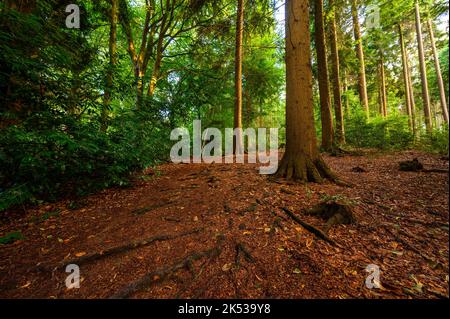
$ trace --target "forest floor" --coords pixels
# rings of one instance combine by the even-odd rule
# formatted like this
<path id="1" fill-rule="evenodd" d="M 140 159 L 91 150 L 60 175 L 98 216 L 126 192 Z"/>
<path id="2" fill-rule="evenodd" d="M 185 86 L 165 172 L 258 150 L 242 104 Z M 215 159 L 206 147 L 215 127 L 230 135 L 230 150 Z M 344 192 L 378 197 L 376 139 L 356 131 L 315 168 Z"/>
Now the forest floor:
<path id="1" fill-rule="evenodd" d="M 258 173 L 257 164 L 164 164 L 136 179 L 132 187 L 109 189 L 73 202 L 68 200 L 29 209 L 19 217 L 5 219 L 0 226 L 0 236 L 19 230 L 25 239 L 0 246 L 0 298 L 99 298 L 118 297 L 141 298 L 437 298 L 449 296 L 449 249 L 448 172 L 399 172 L 399 161 L 417 158 L 428 168 L 448 170 L 448 159 L 415 151 L 393 153 L 366 152 L 363 156 L 325 157 L 326 162 L 346 181 L 352 183 L 353 187 L 340 186 L 327 182 L 323 184 L 302 184 L 270 179 Z M 328 233 L 335 245 L 321 239 L 290 218 L 282 208 L 287 208 L 308 224 L 321 227 L 325 221 L 305 214 L 303 210 L 330 198 L 351 203 L 356 220 L 353 224 L 332 226 Z M 80 268 L 81 280 L 80 289 L 66 289 L 65 265 L 76 262 Z M 380 267 L 381 288 L 367 289 L 365 282 L 369 273 L 365 269 L 370 263 Z"/>

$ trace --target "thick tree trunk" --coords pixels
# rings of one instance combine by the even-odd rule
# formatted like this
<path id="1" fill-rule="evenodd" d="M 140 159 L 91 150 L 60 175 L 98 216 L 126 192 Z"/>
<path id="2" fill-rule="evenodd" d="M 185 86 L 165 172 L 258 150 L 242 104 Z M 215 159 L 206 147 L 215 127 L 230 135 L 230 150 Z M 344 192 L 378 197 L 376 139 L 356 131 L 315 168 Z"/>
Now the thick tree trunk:
<path id="1" fill-rule="evenodd" d="M 111 0 L 110 23 L 109 46 L 109 66 L 107 71 L 106 80 L 106 85 L 105 89 L 103 105 L 101 117 L 101 130 L 106 131 L 108 124 L 108 118 L 109 112 L 111 105 L 111 98 L 113 87 L 113 78 L 117 61 L 117 33 L 118 11 L 118 0 Z"/>
<path id="2" fill-rule="evenodd" d="M 322 182 L 325 177 L 337 179 L 326 165 L 320 155 L 317 144 L 317 139 L 314 126 L 313 109 L 312 74 L 310 57 L 309 0 L 286 0 L 286 7 L 286 79 L 286 149 L 277 171 L 276 175 L 280 177 L 292 178 L 303 181 Z"/>
<path id="3" fill-rule="evenodd" d="M 244 5 L 243 0 L 238 0 L 236 24 L 235 49 L 235 98 L 234 121 L 234 128 L 242 128 L 242 49 L 244 13 Z M 243 144 L 242 135 L 239 133 L 235 135 L 233 143 L 233 150 L 234 154 L 241 153 L 243 152 Z"/>
<path id="4" fill-rule="evenodd" d="M 416 0 L 415 9 L 416 29 L 418 46 L 421 78 L 422 90 L 423 106 L 425 118 L 425 123 L 427 132 L 432 133 L 432 125 L 430 104 L 430 100 L 428 86 L 427 77 L 426 64 L 424 55 L 423 40 L 421 28 L 420 11 L 419 4 Z"/>
<path id="5" fill-rule="evenodd" d="M 402 28 L 400 24 L 398 24 L 399 36 L 399 41 L 402 59 L 402 67 L 404 83 L 405 95 L 405 104 L 406 110 L 408 117 L 408 121 L 410 130 L 413 131 L 412 111 L 411 104 L 410 90 L 408 82 L 408 69 L 407 64 L 406 51 L 404 41 Z"/>
<path id="6" fill-rule="evenodd" d="M 339 76 L 339 58 L 337 40 L 336 13 L 335 14 L 334 0 L 329 0 L 330 9 L 334 11 L 330 18 L 330 43 L 331 49 L 332 71 L 333 95 L 333 101 L 335 113 L 335 143 L 341 145 L 345 143 L 344 122 L 342 108 L 340 77 Z"/>
<path id="7" fill-rule="evenodd" d="M 433 25 L 431 19 L 428 19 L 427 21 L 430 38 L 431 46 L 433 54 L 435 68 L 440 96 L 440 102 L 443 116 L 445 123 L 449 124 L 449 116 L 448 112 L 446 99 L 444 85 L 441 72 L 439 58 L 436 47 L 434 36 Z"/>
<path id="8" fill-rule="evenodd" d="M 332 151 L 333 141 L 333 130 L 331 106 L 331 102 L 329 90 L 328 65 L 327 61 L 325 37 L 324 31 L 323 10 L 323 0 L 317 0 L 314 2 L 315 22 L 315 36 L 317 59 L 319 89 L 320 97 L 321 113 L 322 135 L 322 148 L 326 151 Z"/>
<path id="9" fill-rule="evenodd" d="M 360 101 L 362 105 L 367 117 L 369 117 L 369 108 L 367 92 L 366 78 L 365 67 L 364 54 L 362 42 L 362 39 L 358 17 L 358 13 L 357 0 L 352 0 L 351 7 L 352 17 L 353 23 L 354 37 L 356 44 L 356 53 L 359 63 L 358 81 Z"/>

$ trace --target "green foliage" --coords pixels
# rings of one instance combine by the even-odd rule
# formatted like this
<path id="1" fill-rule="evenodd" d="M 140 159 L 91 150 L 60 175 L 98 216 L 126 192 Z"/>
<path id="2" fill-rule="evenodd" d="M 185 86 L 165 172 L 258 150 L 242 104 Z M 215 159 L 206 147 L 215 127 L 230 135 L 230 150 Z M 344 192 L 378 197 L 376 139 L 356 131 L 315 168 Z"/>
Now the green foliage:
<path id="1" fill-rule="evenodd" d="M 432 134 L 423 133 L 418 142 L 418 147 L 428 152 L 436 153 L 444 155 L 449 155 L 449 131 L 448 126 L 443 126 L 442 128 L 438 128 L 433 130 Z"/>
<path id="2" fill-rule="evenodd" d="M 101 188 L 115 185 L 122 186 L 127 185 L 131 172 L 148 166 L 162 159 L 167 153 L 167 130 L 157 126 L 152 121 L 152 126 L 149 125 L 148 115 L 144 113 L 136 114 L 124 114 L 115 120 L 108 134 L 100 132 L 96 123 L 80 121 L 75 118 L 56 113 L 38 113 L 30 117 L 19 125 L 12 125 L 1 131 L 0 138 L 0 210 L 31 200 L 41 199 L 52 200 L 65 196 L 84 194 Z"/>
<path id="3" fill-rule="evenodd" d="M 8 244 L 13 243 L 18 240 L 23 240 L 24 238 L 24 237 L 20 231 L 15 231 L 17 232 L 11 232 L 2 237 L 0 237 L 0 244 Z"/>
<path id="4" fill-rule="evenodd" d="M 363 110 L 354 110 L 350 117 L 348 119 L 346 125 L 346 140 L 348 144 L 357 147 L 375 148 L 384 150 L 403 149 L 412 145 L 413 137 L 408 126 L 408 121 L 405 116 L 396 114 L 395 113 L 390 115 L 385 119 L 379 116 L 367 120 Z"/>

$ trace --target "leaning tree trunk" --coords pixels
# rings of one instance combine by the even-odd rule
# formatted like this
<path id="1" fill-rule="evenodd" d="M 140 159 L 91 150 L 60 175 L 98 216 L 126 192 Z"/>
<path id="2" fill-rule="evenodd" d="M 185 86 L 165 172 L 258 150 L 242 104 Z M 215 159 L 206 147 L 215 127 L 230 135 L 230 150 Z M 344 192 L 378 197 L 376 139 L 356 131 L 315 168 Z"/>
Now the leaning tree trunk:
<path id="1" fill-rule="evenodd" d="M 323 0 L 317 0 L 314 2 L 315 20 L 315 36 L 317 59 L 319 89 L 320 97 L 321 113 L 322 135 L 322 148 L 326 151 L 332 151 L 333 143 L 333 127 L 332 120 L 331 103 L 329 91 L 328 65 L 327 61 L 325 35 L 324 32 L 323 9 Z"/>
<path id="2" fill-rule="evenodd" d="M 285 41 L 286 51 L 286 149 L 277 171 L 276 176 L 296 179 L 302 181 L 322 182 L 327 177 L 336 180 L 335 176 L 326 165 L 319 152 L 314 124 L 313 109 L 312 74 L 310 56 L 309 9 L 309 0 L 286 0 L 286 37 Z"/>
<path id="3" fill-rule="evenodd" d="M 366 78 L 365 67 L 364 54 L 362 42 L 362 39 L 358 17 L 358 11 L 357 4 L 356 0 L 352 0 L 351 7 L 352 16 L 353 24 L 354 36 L 356 44 L 356 52 L 359 63 L 358 82 L 359 88 L 359 92 L 360 100 L 367 117 L 369 117 L 369 105 L 368 100 Z"/>
<path id="4" fill-rule="evenodd" d="M 408 70 L 407 63 L 406 52 L 401 24 L 398 24 L 399 37 L 399 41 L 401 53 L 402 61 L 402 69 L 404 82 L 405 96 L 405 102 L 406 110 L 408 117 L 408 121 L 410 130 L 413 131 L 412 111 L 411 104 L 410 90 L 408 82 Z"/>
<path id="5" fill-rule="evenodd" d="M 242 128 L 242 49 L 243 31 L 244 9 L 244 5 L 243 0 L 238 0 L 236 24 L 235 49 L 235 97 L 234 120 L 234 128 Z M 234 137 L 233 146 L 233 150 L 234 154 L 238 154 L 243 152 L 243 141 L 242 136 L 239 131 Z"/>
<path id="6" fill-rule="evenodd" d="M 448 112 L 446 99 L 444 85 L 441 72 L 438 54 L 437 51 L 434 37 L 433 26 L 431 19 L 427 20 L 429 35 L 430 33 L 430 38 L 431 46 L 433 54 L 435 68 L 440 96 L 440 102 L 444 120 L 447 125 L 449 122 L 449 116 Z"/>
<path id="7" fill-rule="evenodd" d="M 415 9 L 416 29 L 419 55 L 420 69 L 422 89 L 423 106 L 425 118 L 425 123 L 427 132 L 430 133 L 432 132 L 432 125 L 430 104 L 430 100 L 428 86 L 427 78 L 426 65 L 424 54 L 423 41 L 421 26 L 420 13 L 419 4 L 416 0 Z"/>
<path id="8" fill-rule="evenodd" d="M 341 145 L 345 143 L 344 126 L 344 122 L 342 108 L 340 77 L 339 76 L 339 60 L 337 40 L 337 36 L 336 17 L 334 1 L 330 0 L 329 5 L 333 13 L 330 18 L 330 29 L 329 27 L 330 37 L 331 52 L 332 62 L 332 72 L 333 94 L 336 127 L 335 132 L 335 143 Z"/>
<path id="9" fill-rule="evenodd" d="M 117 43 L 116 45 L 117 35 L 118 9 L 118 0 L 111 0 L 110 23 L 109 46 L 109 64 L 106 77 L 106 84 L 104 96 L 103 106 L 101 116 L 101 130 L 106 131 L 108 124 L 108 116 L 111 105 L 111 98 L 113 87 L 113 78 L 117 61 L 117 57 L 116 53 L 117 49 Z"/>

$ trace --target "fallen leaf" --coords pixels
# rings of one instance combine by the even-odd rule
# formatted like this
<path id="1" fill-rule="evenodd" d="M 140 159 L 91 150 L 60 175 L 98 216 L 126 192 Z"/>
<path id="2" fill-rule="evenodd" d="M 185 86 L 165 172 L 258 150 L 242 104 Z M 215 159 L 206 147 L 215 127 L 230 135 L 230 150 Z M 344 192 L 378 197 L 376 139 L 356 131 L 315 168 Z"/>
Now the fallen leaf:
<path id="1" fill-rule="evenodd" d="M 225 272 L 230 270 L 232 265 L 231 263 L 227 263 L 222 266 L 222 270 L 225 271 Z"/>
<path id="2" fill-rule="evenodd" d="M 79 252 L 74 255 L 77 257 L 81 257 L 87 254 L 85 253 L 87 252 L 81 251 L 83 252 Z"/>

